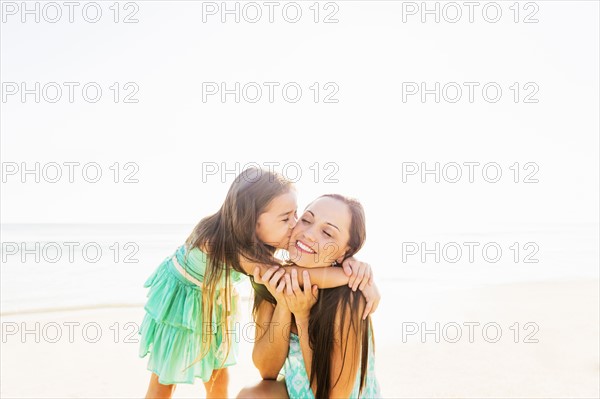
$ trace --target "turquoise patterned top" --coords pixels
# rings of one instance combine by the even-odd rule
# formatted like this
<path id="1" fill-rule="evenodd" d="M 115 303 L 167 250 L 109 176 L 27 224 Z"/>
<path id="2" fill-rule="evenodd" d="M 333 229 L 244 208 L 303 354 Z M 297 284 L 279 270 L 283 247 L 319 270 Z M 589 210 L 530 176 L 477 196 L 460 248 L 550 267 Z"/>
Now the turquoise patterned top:
<path id="1" fill-rule="evenodd" d="M 290 337 L 289 352 L 284 364 L 284 369 L 285 381 L 288 394 L 291 399 L 300 398 L 314 399 L 314 395 L 310 386 L 309 381 L 302 354 L 298 335 L 290 332 Z M 359 397 L 360 379 L 360 366 L 355 379 L 354 388 L 349 398 L 379 398 L 381 397 L 379 384 L 375 376 L 375 361 L 372 340 L 372 333 L 369 329 L 369 338 L 368 361 L 365 385 Z"/>

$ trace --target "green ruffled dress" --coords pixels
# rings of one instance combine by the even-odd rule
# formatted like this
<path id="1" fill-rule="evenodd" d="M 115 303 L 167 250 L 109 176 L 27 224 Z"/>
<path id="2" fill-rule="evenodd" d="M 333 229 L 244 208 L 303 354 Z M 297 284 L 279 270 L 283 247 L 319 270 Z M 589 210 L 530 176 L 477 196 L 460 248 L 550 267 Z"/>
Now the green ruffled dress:
<path id="1" fill-rule="evenodd" d="M 139 331 L 140 339 L 139 356 L 142 358 L 149 354 L 147 369 L 159 376 L 159 383 L 166 385 L 184 383 L 193 384 L 198 377 L 205 382 L 209 381 L 213 370 L 234 365 L 237 361 L 239 338 L 236 334 L 237 329 L 232 327 L 239 321 L 237 291 L 232 290 L 231 309 L 229 316 L 228 331 L 223 332 L 220 326 L 223 318 L 228 317 L 223 299 L 224 292 L 220 290 L 216 291 L 213 312 L 213 331 L 210 350 L 202 360 L 187 368 L 200 355 L 203 333 L 210 332 L 210 323 L 202 323 L 202 288 L 182 275 L 175 267 L 173 256 L 188 274 L 199 281 L 203 281 L 207 263 L 207 255 L 197 248 L 186 251 L 185 246 L 180 246 L 173 255 L 164 260 L 145 282 L 144 287 L 149 288 L 148 299 L 145 308 L 146 313 Z M 230 277 L 234 284 L 244 280 L 244 274 L 231 270 Z M 227 353 L 227 343 L 225 334 L 229 334 L 229 353 Z M 225 281 L 224 277 L 217 288 L 223 288 Z"/>

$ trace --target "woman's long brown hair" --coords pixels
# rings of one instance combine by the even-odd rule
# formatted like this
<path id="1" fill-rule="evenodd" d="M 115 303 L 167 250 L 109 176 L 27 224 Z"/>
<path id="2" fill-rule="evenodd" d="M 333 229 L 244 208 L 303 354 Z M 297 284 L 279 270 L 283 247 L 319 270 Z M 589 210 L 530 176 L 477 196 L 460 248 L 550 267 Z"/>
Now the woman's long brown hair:
<path id="1" fill-rule="evenodd" d="M 202 290 L 202 337 L 201 352 L 189 367 L 202 359 L 208 353 L 212 340 L 211 335 L 215 333 L 212 323 L 213 305 L 218 284 L 225 276 L 225 284 L 222 292 L 226 315 L 231 313 L 231 288 L 230 273 L 231 269 L 245 274 L 240 262 L 241 256 L 250 262 L 266 264 L 278 264 L 274 258 L 275 247 L 261 241 L 256 234 L 257 219 L 266 209 L 273 199 L 294 189 L 292 183 L 280 175 L 266 170 L 255 168 L 248 168 L 239 174 L 232 184 L 219 211 L 212 215 L 204 218 L 197 224 L 186 241 L 186 250 L 197 248 L 208 255 Z M 226 331 L 232 327 L 227 325 L 227 316 L 220 325 L 215 327 L 221 328 L 226 340 L 227 354 L 230 348 L 230 338 Z"/>
<path id="2" fill-rule="evenodd" d="M 318 302 L 311 308 L 308 331 L 310 346 L 313 352 L 310 383 L 316 382 L 317 390 L 315 394 L 315 399 L 324 399 L 329 397 L 332 387 L 338 383 L 341 375 L 335 376 L 331 375 L 333 360 L 335 333 L 335 328 L 339 329 L 342 343 L 345 343 L 343 350 L 343 361 L 342 370 L 346 363 L 348 344 L 349 331 L 344 331 L 345 322 L 349 318 L 350 326 L 356 337 L 355 346 L 360 345 L 361 353 L 360 393 L 365 385 L 368 360 L 369 330 L 371 326 L 370 316 L 363 321 L 359 312 L 360 301 L 365 301 L 360 291 L 353 291 L 346 286 L 333 288 L 320 290 Z M 351 213 L 349 248 L 343 259 L 351 257 L 361 249 L 366 239 L 366 224 L 364 210 L 361 204 L 356 200 L 337 194 L 327 194 L 320 197 L 328 197 L 336 199 L 347 205 Z M 272 303 L 277 303 L 264 285 L 256 284 L 252 281 L 255 291 L 254 312 L 255 316 L 261 301 L 266 300 Z M 340 311 L 341 324 L 337 325 L 333 322 Z M 354 362 L 358 359 L 348 359 L 348 362 Z"/>
<path id="3" fill-rule="evenodd" d="M 345 322 L 349 317 L 350 329 L 354 332 L 357 341 L 353 344 L 361 347 L 360 393 L 365 385 L 368 360 L 368 333 L 370 326 L 370 316 L 363 321 L 359 312 L 359 301 L 364 301 L 361 291 L 353 291 L 346 286 L 333 288 L 321 290 L 317 303 L 311 308 L 308 332 L 310 345 L 313 352 L 310 382 L 316 382 L 317 390 L 315 394 L 315 399 L 324 399 L 329 397 L 331 389 L 339 382 L 342 370 L 338 376 L 331 375 L 333 361 L 335 328 L 338 328 L 342 343 L 343 369 L 347 362 L 354 362 L 359 360 L 352 358 L 346 360 L 350 331 L 344 331 Z M 339 200 L 347 205 L 351 213 L 349 248 L 344 257 L 346 259 L 357 253 L 362 247 L 366 239 L 366 224 L 364 210 L 361 204 L 356 200 L 336 194 L 324 195 Z M 335 325 L 336 315 L 340 312 L 340 325 Z"/>

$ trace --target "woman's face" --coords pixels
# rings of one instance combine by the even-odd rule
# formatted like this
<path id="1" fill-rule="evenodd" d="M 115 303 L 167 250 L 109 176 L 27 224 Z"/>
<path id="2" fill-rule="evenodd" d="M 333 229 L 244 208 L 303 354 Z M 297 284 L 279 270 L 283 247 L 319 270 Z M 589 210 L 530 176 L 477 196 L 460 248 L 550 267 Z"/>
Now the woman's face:
<path id="1" fill-rule="evenodd" d="M 348 251 L 349 231 L 352 217 L 348 206 L 339 200 L 329 197 L 320 197 L 309 205 L 293 230 L 290 238 L 289 249 L 290 261 L 301 267 L 329 267 L 334 261 L 343 262 L 344 254 Z"/>
<path id="2" fill-rule="evenodd" d="M 273 246 L 279 249 L 287 249 L 291 233 L 297 221 L 297 199 L 295 190 L 292 189 L 286 193 L 276 197 L 270 202 L 265 211 L 259 217 L 257 221 L 256 232 L 257 236 L 262 242 Z"/>

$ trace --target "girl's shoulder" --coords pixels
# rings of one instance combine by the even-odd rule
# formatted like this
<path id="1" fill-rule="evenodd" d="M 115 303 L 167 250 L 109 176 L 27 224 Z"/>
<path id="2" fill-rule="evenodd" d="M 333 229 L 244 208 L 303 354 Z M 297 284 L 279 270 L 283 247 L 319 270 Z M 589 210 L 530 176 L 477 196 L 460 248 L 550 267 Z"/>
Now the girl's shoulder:
<path id="1" fill-rule="evenodd" d="M 207 262 L 207 253 L 202 250 L 196 246 L 191 247 L 186 244 L 181 245 L 177 251 L 181 256 L 181 257 L 185 259 L 185 263 L 190 263 L 195 265 L 206 264 Z"/>
<path id="2" fill-rule="evenodd" d="M 208 262 L 208 252 L 204 249 L 196 246 L 189 248 L 184 245 L 181 248 L 181 249 L 186 257 L 188 264 L 191 262 L 191 264 L 197 266 L 195 267 L 202 266 L 205 268 Z M 237 271 L 230 267 L 230 276 L 233 283 L 241 282 L 245 280 L 246 274 Z"/>

